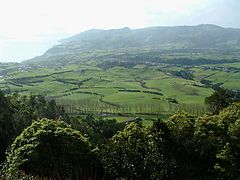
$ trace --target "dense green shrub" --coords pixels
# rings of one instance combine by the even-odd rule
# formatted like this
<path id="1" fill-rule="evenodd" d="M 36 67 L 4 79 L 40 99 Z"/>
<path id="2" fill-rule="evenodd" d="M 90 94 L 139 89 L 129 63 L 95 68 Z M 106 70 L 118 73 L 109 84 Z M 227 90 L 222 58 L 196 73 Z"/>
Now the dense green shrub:
<path id="1" fill-rule="evenodd" d="M 22 171 L 28 174 L 37 175 L 44 177 L 53 177 L 59 179 L 63 179 L 69 177 L 76 178 L 84 173 L 86 174 L 93 167 L 91 163 L 93 157 L 89 147 L 89 144 L 86 138 L 83 137 L 79 131 L 73 130 L 70 126 L 65 123 L 61 121 L 57 121 L 45 119 L 39 121 L 35 121 L 18 136 L 12 144 L 7 156 L 7 161 L 5 167 L 5 173 L 9 176 L 15 175 Z"/>
<path id="2" fill-rule="evenodd" d="M 107 174 L 114 177 L 132 178 L 137 179 L 147 179 L 147 172 L 146 172 L 144 159 L 146 154 L 146 145 L 147 145 L 145 129 L 138 123 L 132 123 L 127 125 L 125 129 L 117 134 L 113 136 L 110 142 L 102 149 L 102 153 L 101 160 Z"/>

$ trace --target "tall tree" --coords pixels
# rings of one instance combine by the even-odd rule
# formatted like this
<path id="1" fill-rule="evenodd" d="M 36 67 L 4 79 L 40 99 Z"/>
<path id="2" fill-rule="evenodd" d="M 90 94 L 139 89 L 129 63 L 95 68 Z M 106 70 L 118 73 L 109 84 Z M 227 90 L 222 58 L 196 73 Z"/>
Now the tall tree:
<path id="1" fill-rule="evenodd" d="M 210 111 L 214 114 L 218 114 L 221 109 L 222 111 L 222 109 L 227 107 L 228 106 L 233 102 L 230 95 L 226 89 L 222 88 L 218 88 L 218 89 L 214 91 L 212 95 L 206 98 L 205 99 L 205 103 L 210 106 L 209 107 Z"/>
<path id="2" fill-rule="evenodd" d="M 147 145 L 145 128 L 141 125 L 137 123 L 131 123 L 121 132 L 113 136 L 112 140 L 102 149 L 102 155 L 101 159 L 104 167 L 107 174 L 115 177 L 119 177 L 139 179 L 148 179 L 148 177 L 144 160 L 146 153 L 146 145 Z"/>
<path id="3" fill-rule="evenodd" d="M 5 159 L 5 152 L 12 139 L 14 137 L 15 131 L 14 133 L 13 115 L 13 109 L 9 101 L 8 100 L 0 90 L 0 163 L 4 161 Z"/>

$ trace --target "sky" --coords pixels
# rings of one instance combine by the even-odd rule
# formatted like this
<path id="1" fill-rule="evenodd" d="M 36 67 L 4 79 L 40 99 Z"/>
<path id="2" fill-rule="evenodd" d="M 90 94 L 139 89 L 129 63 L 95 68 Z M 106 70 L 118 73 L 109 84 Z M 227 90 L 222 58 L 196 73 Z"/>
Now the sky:
<path id="1" fill-rule="evenodd" d="M 133 29 L 154 26 L 198 25 L 199 24 L 215 24 L 225 27 L 240 28 L 240 0 L 0 0 L 0 62 L 11 62 L 15 61 L 19 62 L 42 54 L 48 49 L 54 45 L 58 44 L 58 40 L 63 39 L 92 28 L 107 29 L 129 27 Z"/>

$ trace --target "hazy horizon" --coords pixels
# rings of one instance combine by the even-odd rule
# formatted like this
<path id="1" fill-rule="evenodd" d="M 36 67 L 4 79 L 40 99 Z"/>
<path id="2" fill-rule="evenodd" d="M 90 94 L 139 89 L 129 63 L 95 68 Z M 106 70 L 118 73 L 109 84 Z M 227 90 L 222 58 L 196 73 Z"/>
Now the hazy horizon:
<path id="1" fill-rule="evenodd" d="M 69 0 L 64 0 L 60 1 L 54 0 L 49 1 L 45 0 L 40 1 L 24 0 L 20 1 L 12 0 L 6 1 L 0 0 L 0 19 L 1 23 L 0 34 L 0 62 L 6 62 L 15 61 L 19 62 L 42 54 L 49 48 L 58 43 L 58 41 L 89 29 L 113 29 L 127 27 L 132 29 L 141 28 L 152 26 L 172 26 L 187 25 L 212 24 L 228 28 L 240 28 L 240 1 L 234 0 L 180 0 L 172 0 L 166 1 L 162 0 L 156 1 L 152 0 L 130 1 L 125 0 L 119 1 L 104 0 L 100 1 L 88 0 L 89 1 Z"/>

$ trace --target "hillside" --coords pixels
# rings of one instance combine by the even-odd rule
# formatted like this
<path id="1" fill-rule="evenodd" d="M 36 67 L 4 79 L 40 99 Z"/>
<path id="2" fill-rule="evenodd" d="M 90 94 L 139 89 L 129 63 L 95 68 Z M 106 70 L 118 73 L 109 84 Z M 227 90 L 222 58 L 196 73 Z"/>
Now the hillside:
<path id="1" fill-rule="evenodd" d="M 53 47 L 41 56 L 40 56 L 24 62 L 27 63 L 38 62 L 57 63 L 55 62 L 64 63 L 77 62 L 92 59 L 92 57 L 103 60 L 110 59 L 118 59 L 124 55 L 128 57 L 130 55 L 142 53 L 153 53 L 178 52 L 189 53 L 214 51 L 214 53 L 230 52 L 234 52 L 240 48 L 240 29 L 225 28 L 214 25 L 204 24 L 203 25 L 191 26 L 160 27 L 152 27 L 132 30 L 126 27 L 121 29 L 114 29 L 108 30 L 94 29 L 83 32 L 67 39 L 61 40 L 61 44 Z"/>

